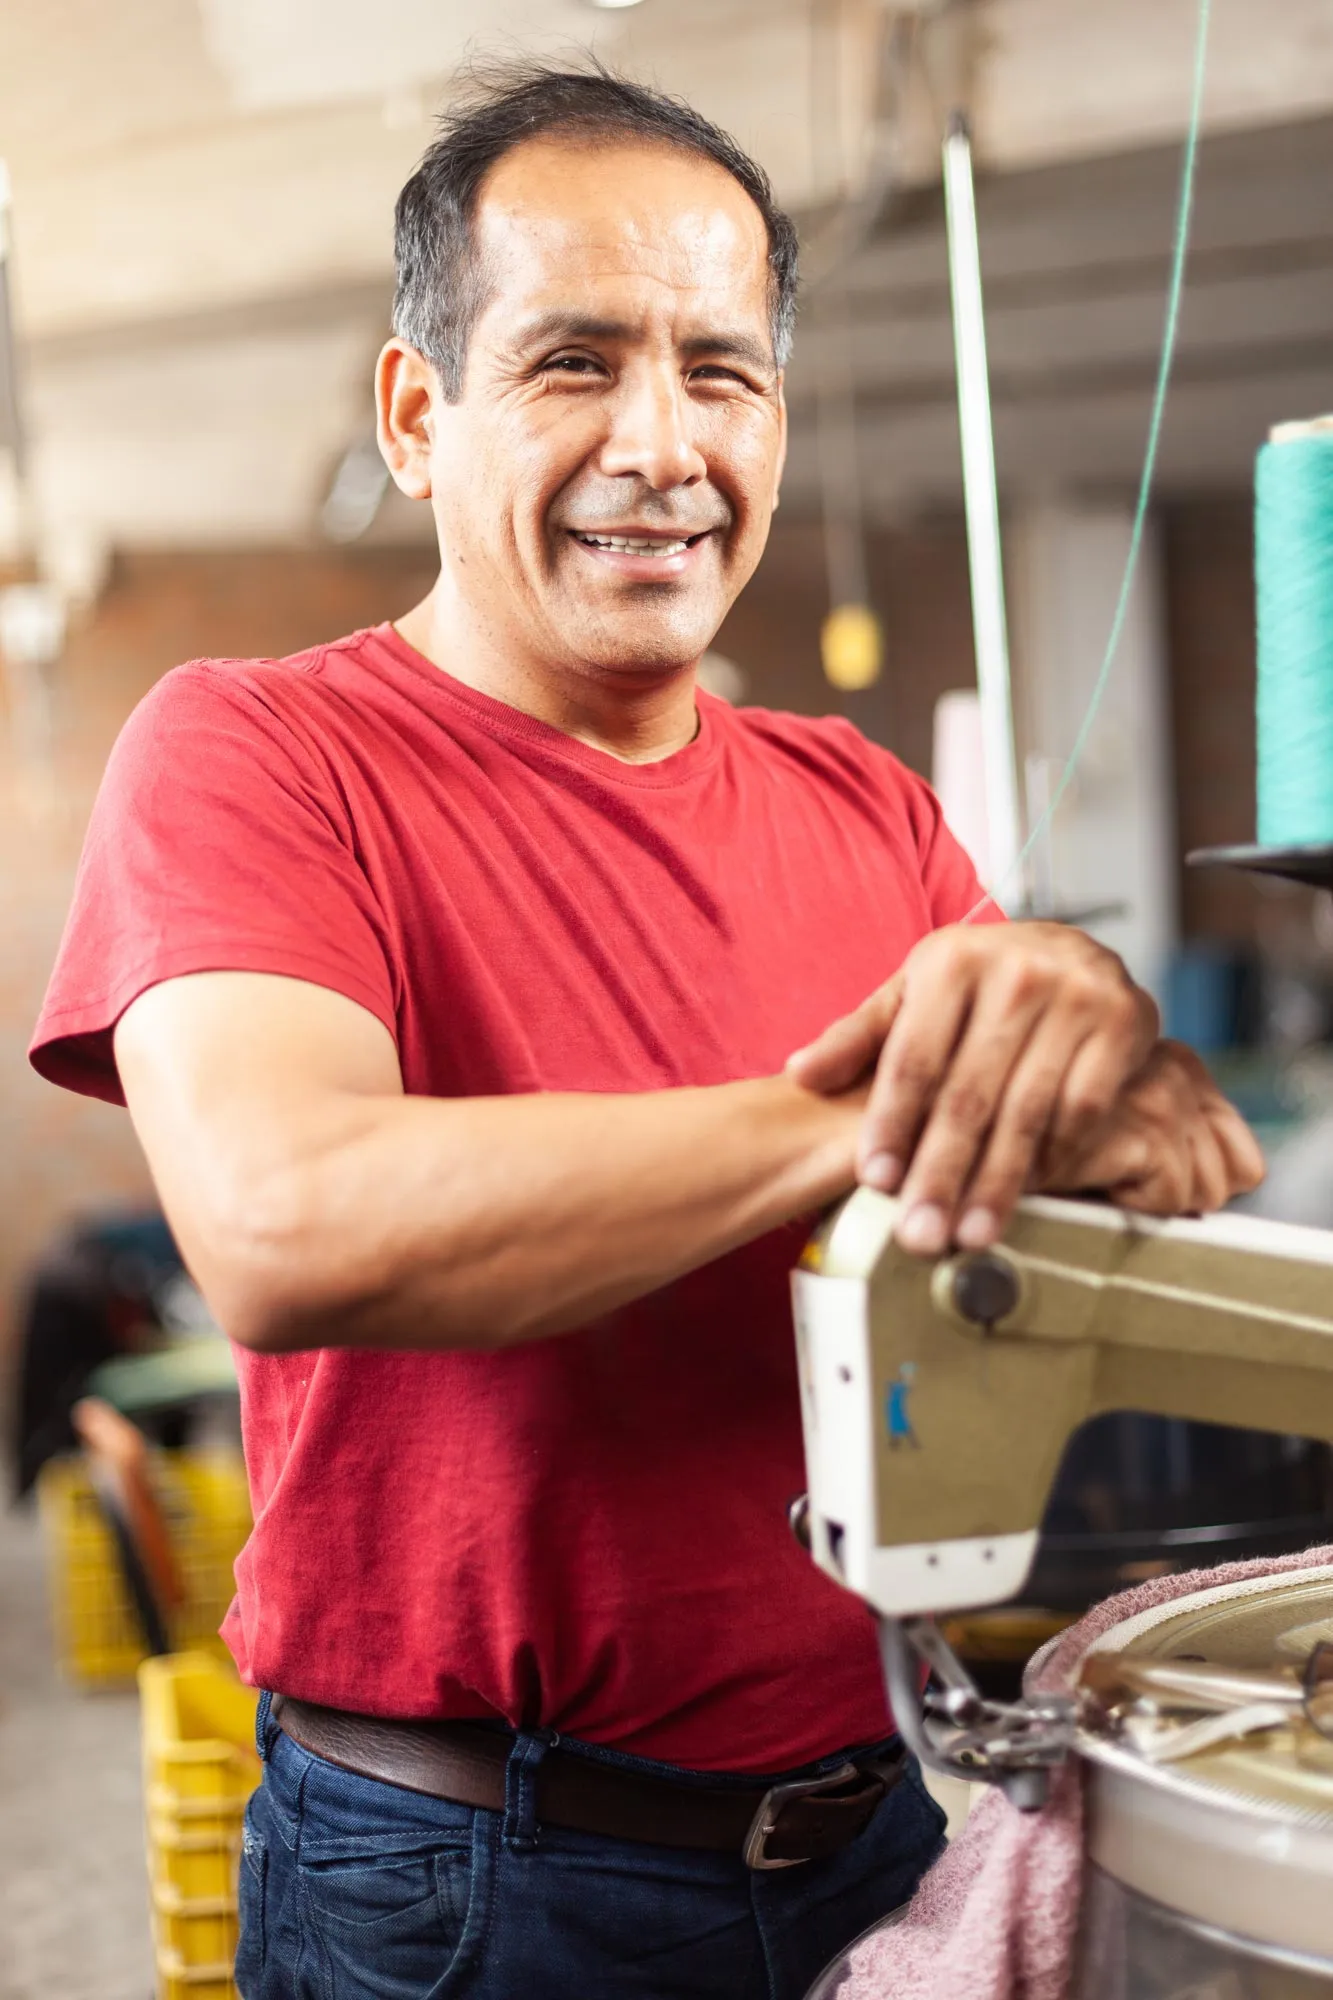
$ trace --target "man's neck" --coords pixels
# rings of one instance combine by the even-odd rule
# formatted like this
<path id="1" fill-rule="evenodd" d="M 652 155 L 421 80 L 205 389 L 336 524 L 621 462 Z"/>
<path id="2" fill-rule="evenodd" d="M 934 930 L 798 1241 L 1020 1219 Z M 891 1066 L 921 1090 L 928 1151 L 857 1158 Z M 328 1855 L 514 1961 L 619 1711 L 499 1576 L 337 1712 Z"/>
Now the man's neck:
<path id="1" fill-rule="evenodd" d="M 670 756 L 692 741 L 698 729 L 693 670 L 643 682 L 626 683 L 543 669 L 487 639 L 457 599 L 437 589 L 395 623 L 395 628 L 418 653 L 465 684 L 625 763 L 652 763 Z"/>

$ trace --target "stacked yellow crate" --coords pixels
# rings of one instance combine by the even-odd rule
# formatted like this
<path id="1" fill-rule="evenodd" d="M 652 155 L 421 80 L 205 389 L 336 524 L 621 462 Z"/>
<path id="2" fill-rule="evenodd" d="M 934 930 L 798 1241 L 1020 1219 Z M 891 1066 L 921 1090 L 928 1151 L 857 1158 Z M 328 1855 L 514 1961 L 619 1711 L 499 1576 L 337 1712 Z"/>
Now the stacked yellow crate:
<path id="1" fill-rule="evenodd" d="M 187 1653 L 146 1660 L 139 1669 L 149 1876 L 159 2000 L 236 2000 L 232 1975 L 237 1939 L 237 1889 L 243 1813 L 262 1770 L 254 1749 L 255 1695 L 211 1654 Z"/>
<path id="2" fill-rule="evenodd" d="M 124 1581 L 116 1548 L 82 1456 L 50 1460 L 39 1475 L 38 1491 L 47 1545 L 52 1611 L 59 1664 L 68 1678 L 88 1686 L 130 1682 L 146 1651 L 142 1631 Z M 179 1648 L 221 1647 L 216 1634 L 234 1592 L 233 1563 L 249 1532 L 251 1518 L 244 1466 L 238 1453 L 154 1452 L 151 1481 L 164 1518 L 186 1600 L 171 1620 L 171 1641 Z"/>

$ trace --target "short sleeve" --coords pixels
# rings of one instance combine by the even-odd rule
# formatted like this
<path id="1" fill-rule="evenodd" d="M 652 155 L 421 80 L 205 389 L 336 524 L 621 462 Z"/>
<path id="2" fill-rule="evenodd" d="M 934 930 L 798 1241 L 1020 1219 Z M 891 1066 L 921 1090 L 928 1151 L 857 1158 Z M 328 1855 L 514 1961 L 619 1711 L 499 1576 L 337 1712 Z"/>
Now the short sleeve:
<path id="1" fill-rule="evenodd" d="M 205 663 L 192 663 L 165 676 L 135 710 L 113 749 L 88 827 L 69 916 L 30 1053 L 35 1068 L 52 1082 L 108 1101 L 123 1102 L 112 1049 L 113 1027 L 134 998 L 164 980 L 204 971 L 241 970 L 292 976 L 340 991 L 395 1029 L 395 981 L 382 918 L 357 856 L 345 806 L 335 784 L 307 743 L 240 677 Z"/>

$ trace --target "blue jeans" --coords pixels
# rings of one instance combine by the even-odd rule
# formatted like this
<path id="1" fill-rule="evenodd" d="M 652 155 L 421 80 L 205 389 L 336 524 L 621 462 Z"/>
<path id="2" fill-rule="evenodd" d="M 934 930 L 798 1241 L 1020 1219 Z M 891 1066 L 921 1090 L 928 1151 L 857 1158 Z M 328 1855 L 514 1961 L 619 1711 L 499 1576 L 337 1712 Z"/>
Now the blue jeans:
<path id="1" fill-rule="evenodd" d="M 535 1773 L 548 1741 L 520 1733 L 508 1762 L 506 1811 L 471 1809 L 349 1773 L 301 1749 L 276 1728 L 264 1697 L 258 1718 L 265 1779 L 248 1807 L 241 1867 L 241 1939 L 235 1977 L 244 2000 L 581 2000 L 800 2000 L 828 1962 L 863 1931 L 906 1901 L 942 1846 L 943 1817 L 911 1763 L 860 1836 L 830 1860 L 752 1873 L 737 1855 L 595 1837 L 535 1821 Z M 689 1775 L 566 1739 L 564 1747 L 605 1762 L 680 1778 Z"/>

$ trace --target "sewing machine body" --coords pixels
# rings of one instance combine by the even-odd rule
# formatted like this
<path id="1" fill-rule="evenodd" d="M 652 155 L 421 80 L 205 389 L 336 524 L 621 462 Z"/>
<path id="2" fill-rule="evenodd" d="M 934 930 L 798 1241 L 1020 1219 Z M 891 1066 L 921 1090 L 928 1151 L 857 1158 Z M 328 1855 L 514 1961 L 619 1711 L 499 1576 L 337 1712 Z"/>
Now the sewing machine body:
<path id="1" fill-rule="evenodd" d="M 1004 1602 L 1020 1595 L 1032 1565 L 1046 1503 L 1068 1440 L 1089 1417 L 1121 1409 L 1333 1440 L 1333 1235 L 1232 1216 L 1199 1222 L 1142 1220 L 1100 1205 L 1044 1199 L 1024 1201 L 1000 1247 L 925 1263 L 894 1245 L 895 1202 L 862 1189 L 833 1212 L 810 1243 L 793 1283 L 809 1491 L 801 1523 L 815 1561 L 875 1611 L 889 1703 L 903 1737 L 924 1763 L 958 1778 L 994 1782 L 1024 1811 L 1044 1803 L 1053 1771 L 1077 1750 L 1088 1701 L 1077 1687 L 1033 1690 L 1014 1703 L 983 1696 L 934 1623 L 932 1614 Z"/>
<path id="2" fill-rule="evenodd" d="M 1155 1223 L 1096 1204 L 1037 1198 L 1025 1200 L 998 1251 L 926 1263 L 900 1252 L 891 1240 L 897 1204 L 863 1188 L 832 1213 L 811 1241 L 793 1281 L 809 1491 L 809 1532 L 815 1561 L 884 1616 L 898 1618 L 1004 1602 L 1020 1594 L 1035 1555 L 1040 1522 L 1066 1443 L 1081 1424 L 1102 1412 L 1125 1409 L 1333 1440 L 1333 1235 L 1236 1216 Z"/>

